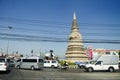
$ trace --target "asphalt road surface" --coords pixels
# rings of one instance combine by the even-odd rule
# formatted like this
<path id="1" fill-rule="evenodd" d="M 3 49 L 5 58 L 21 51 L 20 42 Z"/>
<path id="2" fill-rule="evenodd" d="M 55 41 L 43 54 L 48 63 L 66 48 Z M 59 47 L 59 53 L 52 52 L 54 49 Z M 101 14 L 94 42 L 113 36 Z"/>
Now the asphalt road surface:
<path id="1" fill-rule="evenodd" d="M 85 70 L 77 69 L 64 70 L 54 69 L 47 69 L 49 68 L 42 70 L 34 70 L 36 71 L 21 69 L 14 69 L 14 68 L 9 72 L 0 72 L 0 80 L 120 80 L 120 71 L 114 72 L 112 73 L 103 71 L 101 72 L 93 72 L 91 73 L 83 71 Z"/>

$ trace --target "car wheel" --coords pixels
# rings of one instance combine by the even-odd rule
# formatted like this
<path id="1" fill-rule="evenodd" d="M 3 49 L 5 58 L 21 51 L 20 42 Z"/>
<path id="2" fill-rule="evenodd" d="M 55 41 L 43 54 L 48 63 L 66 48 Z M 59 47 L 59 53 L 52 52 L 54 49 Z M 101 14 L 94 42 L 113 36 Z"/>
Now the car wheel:
<path id="1" fill-rule="evenodd" d="M 83 67 L 85 66 L 81 65 L 81 69 L 85 68 Z"/>
<path id="2" fill-rule="evenodd" d="M 17 68 L 20 69 L 20 65 L 18 65 Z"/>
<path id="3" fill-rule="evenodd" d="M 53 66 L 52 64 L 51 68 L 55 68 L 54 64 Z"/>
<path id="4" fill-rule="evenodd" d="M 31 66 L 31 70 L 34 70 L 35 69 L 34 66 Z"/>
<path id="5" fill-rule="evenodd" d="M 88 68 L 88 72 L 93 72 L 93 68 L 89 67 L 91 68 Z"/>
<path id="6" fill-rule="evenodd" d="M 110 72 L 114 72 L 114 68 L 110 67 L 109 70 Z"/>

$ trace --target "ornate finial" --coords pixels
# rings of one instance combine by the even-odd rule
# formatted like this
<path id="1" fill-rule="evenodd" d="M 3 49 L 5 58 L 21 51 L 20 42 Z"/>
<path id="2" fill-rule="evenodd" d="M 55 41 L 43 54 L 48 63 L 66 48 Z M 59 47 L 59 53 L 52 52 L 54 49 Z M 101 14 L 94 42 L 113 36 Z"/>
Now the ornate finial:
<path id="1" fill-rule="evenodd" d="M 76 13 L 74 12 L 73 20 L 74 19 L 76 19 Z"/>

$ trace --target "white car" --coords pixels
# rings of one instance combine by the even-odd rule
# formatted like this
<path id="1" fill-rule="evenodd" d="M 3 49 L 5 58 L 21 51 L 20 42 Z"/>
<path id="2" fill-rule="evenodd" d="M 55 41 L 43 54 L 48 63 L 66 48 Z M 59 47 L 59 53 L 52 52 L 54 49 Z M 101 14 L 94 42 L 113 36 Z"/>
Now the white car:
<path id="1" fill-rule="evenodd" d="M 60 64 L 57 60 L 45 60 L 44 63 L 44 67 L 46 67 L 57 68 L 61 65 Z"/>
<path id="2" fill-rule="evenodd" d="M 4 58 L 0 58 L 0 71 L 9 71 L 10 69 L 10 59 Z"/>

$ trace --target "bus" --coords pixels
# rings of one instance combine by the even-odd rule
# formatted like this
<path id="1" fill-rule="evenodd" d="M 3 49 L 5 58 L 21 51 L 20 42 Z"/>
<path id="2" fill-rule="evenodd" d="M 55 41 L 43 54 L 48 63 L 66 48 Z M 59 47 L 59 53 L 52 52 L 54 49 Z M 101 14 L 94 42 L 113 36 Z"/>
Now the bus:
<path id="1" fill-rule="evenodd" d="M 23 59 L 22 57 L 18 63 L 15 64 L 17 64 L 16 67 L 20 69 L 23 69 L 21 68 L 25 69 L 29 69 L 33 70 L 38 69 L 42 69 L 43 68 L 43 64 L 44 62 L 42 61 L 44 60 L 38 57 L 24 57 Z"/>

